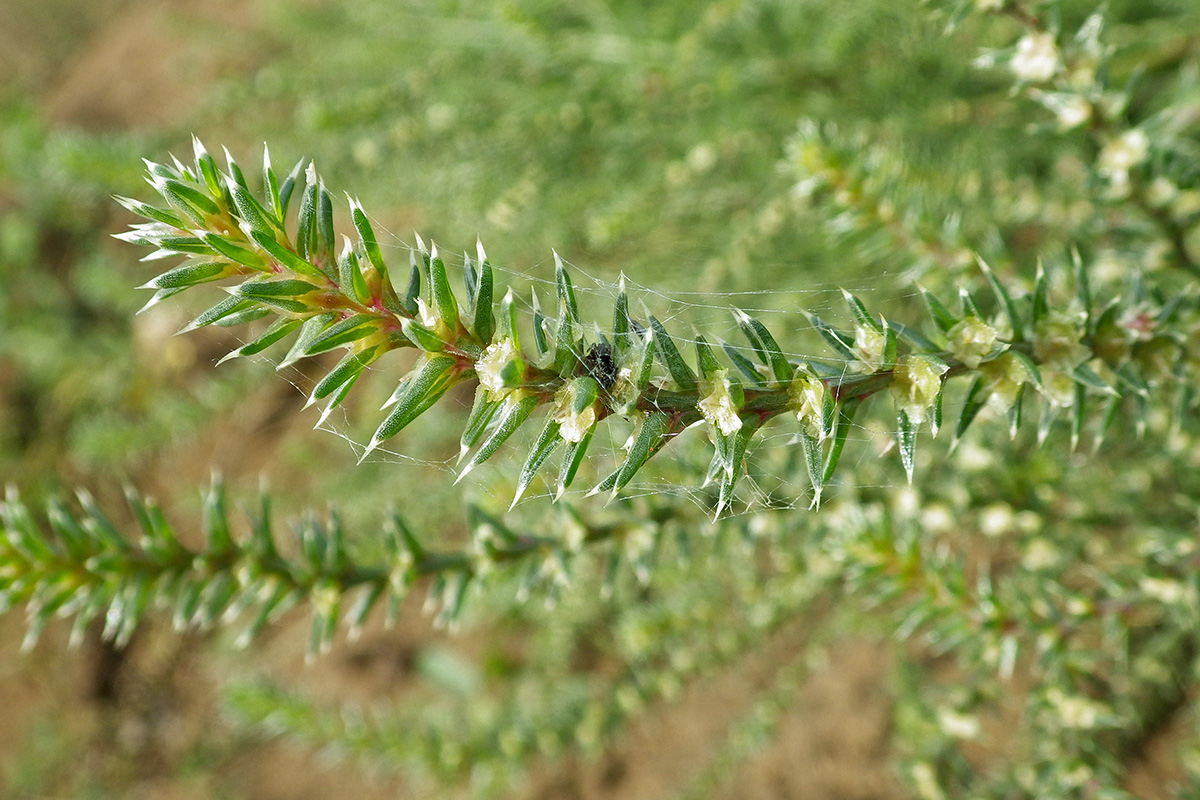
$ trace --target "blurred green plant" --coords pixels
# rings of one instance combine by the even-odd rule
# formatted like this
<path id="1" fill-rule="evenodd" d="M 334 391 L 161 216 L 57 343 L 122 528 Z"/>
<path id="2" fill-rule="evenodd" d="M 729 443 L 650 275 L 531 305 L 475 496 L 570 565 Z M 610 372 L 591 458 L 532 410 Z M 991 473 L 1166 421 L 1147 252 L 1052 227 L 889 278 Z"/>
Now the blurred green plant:
<path id="1" fill-rule="evenodd" d="M 478 384 L 460 439 L 460 478 L 497 454 L 544 407 L 545 417 L 516 475 L 514 505 L 560 448 L 553 505 L 534 532 L 478 504 L 468 505 L 467 544 L 453 548 L 435 531 L 410 532 L 396 516 L 381 543 L 345 535 L 336 516 L 297 524 L 298 554 L 278 545 L 264 502 L 236 535 L 219 485 L 206 495 L 202 546 L 184 546 L 156 507 L 131 494 L 133 536 L 122 533 L 85 494 L 78 513 L 52 500 L 43 525 L 14 492 L 3 505 L 0 596 L 27 609 L 31 641 L 53 616 L 74 617 L 78 631 L 102 616 L 108 637 L 124 642 L 153 606 L 167 606 L 178 628 L 223 626 L 248 617 L 240 643 L 292 604 L 311 609 L 310 655 L 330 646 L 339 623 L 356 632 L 380 602 L 394 610 L 420 580 L 444 624 L 470 615 L 527 622 L 538 641 L 502 685 L 484 690 L 443 659 L 449 696 L 399 709 L 330 712 L 275 684 L 244 685 L 231 698 L 240 715 L 265 728 L 485 792 L 502 790 L 540 754 L 601 747 L 649 702 L 752 652 L 804 617 L 799 654 L 784 660 L 710 765 L 683 790 L 697 796 L 716 791 L 771 733 L 835 630 L 888 632 L 918 651 L 897 666 L 894 752 L 915 795 L 1125 797 L 1130 769 L 1166 720 L 1189 716 L 1197 666 L 1195 389 L 1200 352 L 1195 221 L 1200 215 L 1194 53 L 1196 11 L 1158 12 L 1169 24 L 1056 3 L 1000 1 L 942 3 L 941 20 L 982 32 L 985 15 L 1005 17 L 1014 43 L 975 60 L 995 87 L 952 108 L 965 122 L 999 114 L 1009 150 L 1028 149 L 1047 174 L 999 161 L 939 180 L 894 142 L 887 131 L 804 120 L 785 146 L 790 202 L 824 220 L 823 232 L 865 263 L 896 262 L 918 280 L 923 309 L 877 315 L 852 291 L 845 324 L 806 314 L 822 350 L 782 345 L 757 316 L 734 312 L 744 346 L 696 333 L 690 359 L 651 311 L 634 312 L 622 282 L 606 328 L 585 321 L 567 268 L 555 254 L 555 310 L 548 315 L 504 289 L 481 245 L 454 281 L 437 246 L 411 248 L 402 289 L 362 204 L 349 199 L 351 237 L 337 237 L 333 197 L 306 159 L 284 176 L 265 153 L 257 192 L 231 156 L 223 171 L 196 139 L 193 164 L 147 162 L 149 181 L 166 206 L 121 197 L 124 207 L 150 220 L 120 237 L 182 262 L 149 281 L 153 303 L 218 280 L 229 295 L 188 326 L 252 324 L 253 336 L 228 357 L 255 355 L 292 337 L 283 365 L 341 348 L 347 354 L 316 381 L 309 398 L 331 413 L 369 367 L 394 349 L 416 352 L 364 454 L 419 420 L 457 383 Z M 686 499 L 627 490 L 660 451 L 691 426 L 703 427 L 713 448 L 702 490 Z M 588 448 L 598 427 L 621 419 L 634 428 L 617 464 L 592 485 L 617 501 L 603 510 L 563 494 L 605 454 Z M 600 646 L 616 667 L 603 678 L 563 669 L 565 643 L 577 641 L 600 619 L 615 633 Z M 882 460 L 842 456 L 862 431 L 882 430 L 913 487 L 900 489 Z M 1174 741 L 1181 773 L 1196 781 L 1198 737 L 1189 722 Z M 744 476 L 776 475 L 780 486 L 757 504 L 738 501 Z M 915 448 L 924 423 L 954 431 L 951 451 Z M 932 194 L 939 185 L 962 193 L 962 207 Z M 564 53 L 597 43 L 563 34 Z M 1031 281 L 1011 267 L 1038 259 Z M 1085 441 L 1104 455 L 1067 456 Z"/>

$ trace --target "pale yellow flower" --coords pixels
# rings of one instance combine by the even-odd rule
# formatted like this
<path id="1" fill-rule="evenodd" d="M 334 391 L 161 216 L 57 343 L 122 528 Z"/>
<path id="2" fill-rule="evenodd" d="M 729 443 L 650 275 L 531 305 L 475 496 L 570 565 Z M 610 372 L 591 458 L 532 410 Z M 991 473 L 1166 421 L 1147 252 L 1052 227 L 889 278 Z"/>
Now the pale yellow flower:
<path id="1" fill-rule="evenodd" d="M 906 355 L 900 358 L 893 375 L 890 387 L 897 409 L 903 411 L 911 422 L 920 423 L 925 420 L 929 409 L 933 406 L 942 383 L 941 376 L 949 367 L 926 357 L 914 355 Z"/>
<path id="2" fill-rule="evenodd" d="M 730 393 L 730 383 L 727 370 L 720 370 L 712 375 L 705 383 L 706 392 L 697 405 L 705 420 L 722 434 L 728 436 L 739 430 L 742 425 L 737 408 Z"/>
<path id="3" fill-rule="evenodd" d="M 974 316 L 967 316 L 945 333 L 948 341 L 947 349 L 954 357 L 968 367 L 973 369 L 978 367 L 983 357 L 991 352 L 999 336 L 996 329 Z"/>

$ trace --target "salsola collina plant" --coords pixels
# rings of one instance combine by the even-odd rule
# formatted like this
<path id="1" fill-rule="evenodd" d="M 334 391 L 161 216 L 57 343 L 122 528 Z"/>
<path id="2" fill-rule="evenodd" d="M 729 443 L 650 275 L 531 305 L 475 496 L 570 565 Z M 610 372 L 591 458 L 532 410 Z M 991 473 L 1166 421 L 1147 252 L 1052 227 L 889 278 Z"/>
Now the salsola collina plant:
<path id="1" fill-rule="evenodd" d="M 415 352 L 415 364 L 398 381 L 364 457 L 429 412 L 454 385 L 473 383 L 476 395 L 460 436 L 460 478 L 534 430 L 510 499 L 514 505 L 540 475 L 549 474 L 559 505 L 553 534 L 522 532 L 488 509 L 469 507 L 470 546 L 453 550 L 412 533 L 398 514 L 388 520 L 375 561 L 354 552 L 336 516 L 297 524 L 298 553 L 279 547 L 266 498 L 237 535 L 220 485 L 206 494 L 201 548 L 185 546 L 152 502 L 129 495 L 140 541 L 122 533 L 85 494 L 78 513 L 55 501 L 45 513 L 51 536 L 13 493 L 3 506 L 2 596 L 27 610 L 31 643 L 51 617 L 73 616 L 77 636 L 97 617 L 116 642 L 127 641 L 147 608 L 163 603 L 179 627 L 208 627 L 245 618 L 240 643 L 297 603 L 311 608 L 310 653 L 329 647 L 340 622 L 357 632 L 380 603 L 392 621 L 414 585 L 423 580 L 443 622 L 458 619 L 471 590 L 516 580 L 518 597 L 564 594 L 589 552 L 602 553 L 601 587 L 615 594 L 627 579 L 674 588 L 655 606 L 620 617 L 620 676 L 594 691 L 576 686 L 530 702 L 528 688 L 553 670 L 540 664 L 504 698 L 472 703 L 466 716 L 442 708 L 365 717 L 320 711 L 278 687 L 242 687 L 234 698 L 246 717 L 361 754 L 487 785 L 534 751 L 555 753 L 567 744 L 596 746 L 654 697 L 676 694 L 682 681 L 754 648 L 827 598 L 858 594 L 878 605 L 893 604 L 896 631 L 959 655 L 964 673 L 987 672 L 993 683 L 913 687 L 897 716 L 910 741 L 899 750 L 916 793 L 1054 791 L 1113 795 L 1140 735 L 1173 706 L 1172 680 L 1195 665 L 1196 591 L 1187 499 L 1144 510 L 1161 537 L 1139 537 L 1104 569 L 1072 566 L 1070 554 L 1096 548 L 1089 531 L 1133 525 L 1118 507 L 1138 497 L 1125 489 L 1084 512 L 1056 511 L 1058 541 L 990 506 L 928 488 L 987 535 L 1011 534 L 1016 553 L 955 539 L 955 527 L 843 489 L 833 508 L 811 515 L 740 508 L 736 492 L 767 424 L 794 432 L 759 449 L 785 448 L 807 476 L 809 505 L 821 505 L 857 425 L 869 414 L 885 417 L 907 479 L 913 483 L 921 427 L 962 440 L 989 408 L 1013 437 L 1032 427 L 1040 445 L 1064 417 L 1071 450 L 1087 436 L 1096 449 L 1110 436 L 1127 447 L 1126 427 L 1190 437 L 1200 343 L 1190 232 L 1195 218 L 1178 97 L 1144 120 L 1128 111 L 1130 91 L 1106 84 L 1101 19 L 1092 16 L 1072 32 L 1057 30 L 1020 3 L 962 3 L 955 16 L 984 5 L 1024 26 L 1015 46 L 982 59 L 1016 77 L 1016 92 L 1046 109 L 1062 135 L 1083 129 L 1094 167 L 1086 188 L 1106 214 L 1121 215 L 1121 244 L 1154 243 L 1170 268 L 1119 286 L 1097 273 L 1088 240 L 1076 236 L 1026 283 L 968 251 L 962 230 L 896 214 L 876 171 L 855 164 L 834 129 L 803 123 L 787 149 L 799 195 L 829 211 L 840 231 L 863 229 L 923 264 L 920 313 L 885 319 L 848 291 L 844 322 L 807 315 L 823 349 L 802 353 L 780 346 L 791 338 L 741 310 L 733 312 L 742 343 L 699 333 L 686 345 L 649 311 L 635 311 L 622 284 L 604 328 L 583 318 L 568 269 L 555 254 L 555 311 L 547 316 L 504 289 L 481 244 L 462 258 L 462 278 L 452 278 L 442 253 L 418 239 L 406 265 L 388 263 L 364 208 L 348 199 L 351 238 L 335 235 L 335 198 L 305 159 L 283 177 L 264 150 L 261 179 L 252 182 L 228 153 L 223 171 L 197 139 L 191 164 L 147 162 L 148 180 L 166 204 L 119 199 L 146 220 L 119 238 L 152 249 L 146 260 L 183 258 L 147 283 L 154 304 L 194 287 L 219 282 L 227 294 L 187 327 L 252 325 L 253 335 L 230 358 L 287 347 L 282 364 L 340 349 L 346 355 L 316 382 L 309 399 L 331 413 L 366 371 L 392 349 Z M 617 464 L 585 490 L 617 497 L 676 436 L 708 437 L 713 455 L 702 484 L 714 487 L 702 521 L 691 506 L 629 503 L 623 516 L 593 515 L 567 502 L 588 461 L 604 461 L 590 446 L 597 429 L 617 418 L 634 428 Z M 980 712 L 1022 668 L 1033 682 L 1013 770 L 981 771 L 961 745 L 980 736 Z M 720 783 L 787 706 L 810 661 L 790 659 L 711 765 L 689 788 L 699 794 Z M 728 570 L 716 587 L 695 588 L 708 557 Z M 546 613 L 547 637 L 586 625 Z M 767 546 L 772 564 L 760 570 L 752 550 Z M 1145 480 L 1153 484 L 1178 465 L 1171 461 Z M 696 537 L 697 528 L 741 535 Z"/>

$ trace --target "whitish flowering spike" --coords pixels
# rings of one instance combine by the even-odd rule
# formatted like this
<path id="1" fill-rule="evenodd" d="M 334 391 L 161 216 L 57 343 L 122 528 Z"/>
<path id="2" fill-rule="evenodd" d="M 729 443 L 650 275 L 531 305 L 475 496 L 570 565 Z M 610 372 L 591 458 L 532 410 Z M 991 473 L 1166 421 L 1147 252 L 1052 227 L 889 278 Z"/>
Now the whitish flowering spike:
<path id="1" fill-rule="evenodd" d="M 947 349 L 955 358 L 971 369 L 978 367 L 983 358 L 991 352 L 999 335 L 996 329 L 974 316 L 967 316 L 945 333 L 948 341 Z"/>
<path id="2" fill-rule="evenodd" d="M 1019 80 L 1035 83 L 1049 81 L 1059 69 L 1059 53 L 1053 34 L 1046 32 L 1034 32 L 1026 35 L 1018 42 L 1016 51 L 1010 63 L 1011 69 Z"/>
<path id="3" fill-rule="evenodd" d="M 803 371 L 798 371 L 789 388 L 790 407 L 807 433 L 818 438 L 823 438 L 826 432 L 823 422 L 825 398 L 827 390 L 823 382 Z"/>
<path id="4" fill-rule="evenodd" d="M 728 436 L 738 431 L 743 424 L 738 414 L 738 406 L 731 393 L 731 385 L 727 370 L 719 370 L 704 384 L 707 391 L 696 406 L 706 420 L 722 434 Z"/>
<path id="5" fill-rule="evenodd" d="M 890 389 L 895 401 L 897 409 L 904 412 L 912 423 L 918 424 L 924 421 L 929 410 L 933 405 L 941 386 L 941 376 L 949 367 L 924 356 L 907 355 L 900 358 L 895 369 Z"/>

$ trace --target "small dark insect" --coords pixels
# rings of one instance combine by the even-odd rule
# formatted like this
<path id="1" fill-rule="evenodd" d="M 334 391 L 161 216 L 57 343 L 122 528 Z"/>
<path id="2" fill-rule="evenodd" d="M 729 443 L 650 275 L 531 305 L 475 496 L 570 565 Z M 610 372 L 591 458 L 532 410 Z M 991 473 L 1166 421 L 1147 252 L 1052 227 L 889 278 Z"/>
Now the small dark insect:
<path id="1" fill-rule="evenodd" d="M 613 347 L 609 342 L 601 340 L 590 347 L 582 360 L 582 366 L 585 373 L 591 375 L 605 392 L 609 390 L 616 381 L 619 370 L 614 358 Z"/>

